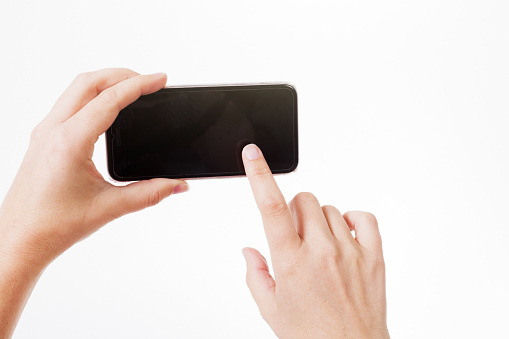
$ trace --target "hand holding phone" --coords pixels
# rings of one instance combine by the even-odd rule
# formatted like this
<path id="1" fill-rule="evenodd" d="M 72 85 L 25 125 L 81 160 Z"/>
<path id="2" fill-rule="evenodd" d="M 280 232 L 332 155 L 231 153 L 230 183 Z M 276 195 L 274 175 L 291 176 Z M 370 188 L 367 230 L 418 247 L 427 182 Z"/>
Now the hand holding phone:
<path id="1" fill-rule="evenodd" d="M 120 109 L 137 99 L 140 94 L 149 94 L 162 88 L 166 82 L 166 74 L 140 75 L 128 69 L 106 69 L 100 71 L 83 74 L 77 77 L 56 103 L 49 114 L 33 131 L 29 148 L 13 183 L 0 209 L 0 338 L 10 337 L 21 312 L 38 278 L 48 264 L 73 244 L 88 236 L 110 221 L 123 215 L 153 205 L 173 193 L 185 191 L 188 185 L 182 180 L 156 179 L 134 183 L 121 188 L 105 181 L 92 162 L 94 145 L 98 138 L 113 123 Z"/>

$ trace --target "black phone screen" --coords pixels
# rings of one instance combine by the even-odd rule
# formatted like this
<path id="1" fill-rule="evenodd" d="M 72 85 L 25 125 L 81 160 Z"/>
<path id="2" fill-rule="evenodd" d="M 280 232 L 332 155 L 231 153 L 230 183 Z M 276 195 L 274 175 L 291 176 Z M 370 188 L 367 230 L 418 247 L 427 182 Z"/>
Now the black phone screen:
<path id="1" fill-rule="evenodd" d="M 273 173 L 287 173 L 296 169 L 298 162 L 297 110 L 297 93 L 291 85 L 276 85 L 224 86 L 177 88 L 164 88 L 157 92 L 141 97 L 121 111 L 115 121 L 106 133 L 109 172 L 112 178 L 119 181 L 132 181 L 157 177 L 181 178 L 232 176 L 245 174 L 242 162 L 241 153 L 244 146 L 253 142 L 260 147 Z"/>

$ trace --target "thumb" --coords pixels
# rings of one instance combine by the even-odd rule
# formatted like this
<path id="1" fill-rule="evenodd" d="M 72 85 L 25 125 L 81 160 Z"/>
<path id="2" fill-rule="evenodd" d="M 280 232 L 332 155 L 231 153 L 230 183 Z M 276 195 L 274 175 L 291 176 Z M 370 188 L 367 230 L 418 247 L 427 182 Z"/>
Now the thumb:
<path id="1" fill-rule="evenodd" d="M 249 289 L 259 309 L 262 316 L 266 319 L 266 317 L 275 311 L 276 302 L 275 297 L 275 282 L 272 276 L 270 275 L 268 266 L 266 261 L 259 251 L 253 248 L 244 248 L 242 251 L 246 261 L 247 266 L 246 281 Z"/>
<path id="2" fill-rule="evenodd" d="M 154 206 L 170 195 L 188 191 L 188 185 L 185 181 L 179 180 L 156 178 L 132 183 L 122 187 L 114 186 L 112 191 L 113 197 L 111 197 L 110 201 L 117 205 L 112 207 L 117 211 L 117 217 L 126 214 L 141 210 L 148 207 Z"/>

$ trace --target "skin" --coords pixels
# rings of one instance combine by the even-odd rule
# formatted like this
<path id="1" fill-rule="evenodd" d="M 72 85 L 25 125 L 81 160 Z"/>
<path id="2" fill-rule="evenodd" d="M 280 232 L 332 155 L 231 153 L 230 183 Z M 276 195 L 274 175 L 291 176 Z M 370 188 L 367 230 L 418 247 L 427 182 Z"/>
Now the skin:
<path id="1" fill-rule="evenodd" d="M 12 185 L 0 208 L 0 338 L 10 338 L 31 292 L 46 267 L 69 247 L 90 235 L 109 222 L 124 215 L 156 204 L 172 194 L 188 191 L 187 182 L 180 180 L 154 179 L 117 187 L 104 180 L 92 161 L 93 150 L 98 138 L 114 121 L 120 110 L 142 95 L 157 91 L 166 84 L 166 74 L 141 75 L 128 69 L 106 69 L 79 75 L 58 100 L 48 115 L 33 131 L 29 148 Z M 262 255 L 253 248 L 243 249 L 247 264 L 247 283 L 262 315 L 277 335 L 282 338 L 330 338 L 334 337 L 387 338 L 384 266 L 380 236 L 375 218 L 370 213 L 348 212 L 343 216 L 332 206 L 321 207 L 311 193 L 300 193 L 287 205 L 273 178 L 260 150 L 255 145 L 247 145 L 243 152 L 243 161 L 257 203 L 261 213 L 271 253 L 274 272 L 273 278 Z M 353 238 L 349 230 L 355 230 L 357 237 Z"/>
<path id="2" fill-rule="evenodd" d="M 261 214 L 273 264 L 274 277 L 270 274 L 266 260 L 257 250 L 247 247 L 243 251 L 247 264 L 247 284 L 262 316 L 279 338 L 389 338 L 386 322 L 385 272 L 381 239 L 376 219 L 372 214 L 364 212 L 348 212 L 343 215 L 333 206 L 321 206 L 312 193 L 300 193 L 287 205 L 260 150 L 254 145 L 247 145 L 243 152 L 243 160 L 255 199 Z M 351 231 L 355 231 L 356 237 L 352 236 Z"/>
<path id="3" fill-rule="evenodd" d="M 121 216 L 156 204 L 168 195 L 187 190 L 187 184 L 180 180 L 156 179 L 130 184 L 124 187 L 117 187 L 105 181 L 92 162 L 94 146 L 99 137 L 113 122 L 121 109 L 142 95 L 157 91 L 166 84 L 166 74 L 140 75 L 128 69 L 107 69 L 79 75 L 62 95 L 44 120 L 34 129 L 28 150 L 15 179 L 0 209 L 0 338 L 9 338 L 13 332 L 22 310 L 35 284 L 45 268 L 58 256 L 74 244 L 90 235 L 107 223 Z"/>

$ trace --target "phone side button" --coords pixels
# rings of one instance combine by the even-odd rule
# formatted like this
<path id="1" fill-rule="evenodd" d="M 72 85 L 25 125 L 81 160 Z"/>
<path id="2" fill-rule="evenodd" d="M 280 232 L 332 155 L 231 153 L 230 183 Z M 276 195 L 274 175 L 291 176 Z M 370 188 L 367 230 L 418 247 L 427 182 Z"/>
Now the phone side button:
<path id="1" fill-rule="evenodd" d="M 115 137 L 116 141 L 116 145 L 119 146 L 121 146 L 121 136 L 120 129 L 118 126 L 116 129 Z"/>

